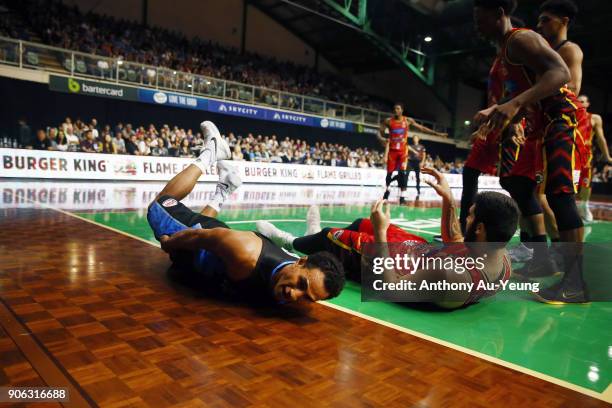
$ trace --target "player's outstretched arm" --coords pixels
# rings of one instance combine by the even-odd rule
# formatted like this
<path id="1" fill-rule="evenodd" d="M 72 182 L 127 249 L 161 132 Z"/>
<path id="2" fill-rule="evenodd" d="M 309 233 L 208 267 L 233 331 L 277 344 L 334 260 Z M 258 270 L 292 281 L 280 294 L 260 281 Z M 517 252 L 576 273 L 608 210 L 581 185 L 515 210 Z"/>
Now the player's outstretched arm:
<path id="1" fill-rule="evenodd" d="M 459 242 L 463 242 L 464 238 L 461 232 L 460 224 L 456 214 L 456 203 L 452 196 L 452 192 L 444 175 L 435 169 L 431 168 L 423 168 L 422 173 L 430 175 L 435 178 L 436 182 L 425 180 L 425 182 L 435 190 L 442 199 L 442 208 L 441 231 L 443 242 L 448 243 Z"/>
<path id="2" fill-rule="evenodd" d="M 380 199 L 372 205 L 370 217 L 374 234 L 375 242 L 377 245 L 377 249 L 376 257 L 389 258 L 389 249 L 387 245 L 387 233 L 390 223 L 390 206 L 386 200 Z M 395 268 L 385 268 L 383 275 L 383 281 L 389 283 L 397 283 L 401 278 L 396 272 Z M 384 207 L 386 203 L 386 210 Z"/>
<path id="3" fill-rule="evenodd" d="M 436 136 L 443 137 L 447 137 L 448 133 L 438 132 L 432 129 L 418 123 L 412 118 L 408 118 L 408 120 L 411 126 L 424 133 L 429 134 Z"/>

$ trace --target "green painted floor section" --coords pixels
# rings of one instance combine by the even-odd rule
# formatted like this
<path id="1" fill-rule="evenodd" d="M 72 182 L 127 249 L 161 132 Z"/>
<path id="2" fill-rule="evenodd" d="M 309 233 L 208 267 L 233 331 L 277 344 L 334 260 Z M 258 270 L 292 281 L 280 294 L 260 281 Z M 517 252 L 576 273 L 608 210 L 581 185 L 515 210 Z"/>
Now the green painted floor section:
<path id="1" fill-rule="evenodd" d="M 533 301 L 528 294 L 504 293 L 467 308 L 450 312 L 444 311 L 420 310 L 397 304 L 370 302 L 362 303 L 359 285 L 350 282 L 341 295 L 333 303 L 376 318 L 515 364 L 600 393 L 612 384 L 612 303 L 595 303 L 579 306 L 550 306 Z M 269 220 L 279 227 L 299 236 L 305 232 L 306 207 L 276 207 L 272 208 L 226 209 L 220 218 L 235 229 L 252 230 L 257 219 Z M 81 216 L 154 242 L 144 211 L 77 213 Z M 391 220 L 408 230 L 429 238 L 439 231 L 440 208 L 393 208 Z M 346 226 L 355 219 L 369 214 L 369 207 L 361 206 L 321 207 L 322 226 Z M 597 222 L 589 227 L 588 242 L 612 242 L 612 222 Z"/>

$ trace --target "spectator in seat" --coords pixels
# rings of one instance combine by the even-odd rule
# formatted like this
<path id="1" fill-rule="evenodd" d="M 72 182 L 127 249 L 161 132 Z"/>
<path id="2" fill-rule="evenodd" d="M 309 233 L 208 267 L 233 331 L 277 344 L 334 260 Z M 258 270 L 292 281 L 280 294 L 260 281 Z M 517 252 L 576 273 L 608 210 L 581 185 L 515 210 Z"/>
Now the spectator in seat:
<path id="1" fill-rule="evenodd" d="M 48 139 L 51 146 L 49 150 L 58 150 L 57 147 L 57 141 L 58 129 L 54 127 L 52 127 L 48 129 Z"/>
<path id="2" fill-rule="evenodd" d="M 36 138 L 33 142 L 31 147 L 35 150 L 52 150 L 52 147 L 50 142 L 47 136 L 45 131 L 41 129 L 39 129 L 36 134 Z"/>
<path id="3" fill-rule="evenodd" d="M 99 132 L 97 128 L 98 123 L 96 118 L 92 118 L 90 123 L 88 127 L 92 132 L 94 140 L 99 141 Z"/>
<path id="4" fill-rule="evenodd" d="M 365 156 L 361 156 L 358 161 L 357 163 L 357 167 L 360 168 L 368 168 L 369 166 L 369 165 Z"/>
<path id="5" fill-rule="evenodd" d="M 102 153 L 113 154 L 117 154 L 117 149 L 114 143 L 110 134 L 106 133 L 104 136 L 104 139 L 101 144 L 101 151 Z"/>
<path id="6" fill-rule="evenodd" d="M 168 154 L 168 150 L 165 146 L 164 139 L 160 138 L 157 138 L 157 146 L 153 147 L 151 150 L 151 155 L 154 156 L 167 156 Z"/>
<path id="7" fill-rule="evenodd" d="M 169 141 L 168 144 L 168 155 L 171 157 L 178 157 L 179 155 L 179 149 L 176 143 Z"/>
<path id="8" fill-rule="evenodd" d="M 179 150 L 179 157 L 185 157 L 190 158 L 188 157 L 193 157 L 193 154 L 191 150 L 189 140 L 185 138 L 185 139 L 182 140 L 181 146 Z"/>
<path id="9" fill-rule="evenodd" d="M 138 142 L 137 138 L 135 134 L 132 134 L 126 142 L 126 150 L 128 154 L 133 155 L 140 155 L 140 153 L 138 147 Z M 127 129 L 126 132 L 127 134 Z"/>
<path id="10" fill-rule="evenodd" d="M 139 155 L 146 156 L 150 155 L 151 151 L 149 146 L 150 140 L 150 138 L 145 139 L 144 133 L 140 132 L 137 132 L 138 144 Z"/>
<path id="11" fill-rule="evenodd" d="M 262 156 L 259 145 L 256 144 L 253 150 L 250 154 L 250 161 L 259 162 L 263 161 L 262 160 Z"/>
<path id="12" fill-rule="evenodd" d="M 236 161 L 240 161 L 244 160 L 244 156 L 241 149 L 241 142 L 239 139 L 234 146 L 232 153 L 232 160 Z"/>
<path id="13" fill-rule="evenodd" d="M 89 153 L 97 153 L 98 151 L 98 146 L 93 137 L 93 133 L 91 130 L 87 130 L 83 132 L 84 136 L 84 140 L 81 141 L 81 151 Z"/>
<path id="14" fill-rule="evenodd" d="M 26 122 L 24 118 L 23 118 L 18 121 L 18 142 L 19 146 L 26 147 L 31 147 L 33 142 L 32 138 L 31 129 Z"/>
<path id="15" fill-rule="evenodd" d="M 126 145 L 124 137 L 121 131 L 120 133 L 116 133 L 112 140 L 116 148 L 117 153 L 120 154 L 126 154 Z"/>
<path id="16" fill-rule="evenodd" d="M 69 146 L 64 130 L 60 128 L 58 132 L 58 136 L 56 142 L 56 149 L 59 151 L 67 151 Z"/>
<path id="17" fill-rule="evenodd" d="M 71 124 L 66 123 L 65 132 L 66 137 L 68 144 L 68 151 L 75 152 L 80 150 L 80 140 L 78 136 L 73 132 L 73 125 Z"/>

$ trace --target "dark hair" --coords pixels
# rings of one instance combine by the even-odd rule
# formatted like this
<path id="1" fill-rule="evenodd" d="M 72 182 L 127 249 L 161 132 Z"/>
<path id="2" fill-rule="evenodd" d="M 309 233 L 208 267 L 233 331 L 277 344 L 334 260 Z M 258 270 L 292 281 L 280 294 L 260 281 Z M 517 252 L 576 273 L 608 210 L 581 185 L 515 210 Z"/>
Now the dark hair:
<path id="1" fill-rule="evenodd" d="M 403 111 L 404 107 L 404 106 L 402 102 L 396 102 L 395 104 L 394 102 L 393 109 L 396 106 L 400 106 L 402 109 Z"/>
<path id="2" fill-rule="evenodd" d="M 474 0 L 474 7 L 480 7 L 488 9 L 493 9 L 502 8 L 507 16 L 509 16 L 513 14 L 517 6 L 517 0 Z"/>
<path id="3" fill-rule="evenodd" d="M 324 286 L 329 295 L 329 299 L 338 296 L 344 287 L 345 281 L 345 272 L 342 264 L 336 256 L 329 252 L 325 251 L 321 251 L 309 255 L 306 260 L 305 267 L 312 269 L 318 268 L 324 273 Z"/>
<path id="4" fill-rule="evenodd" d="M 540 12 L 549 12 L 554 15 L 560 17 L 568 17 L 570 22 L 574 20 L 577 15 L 579 10 L 576 4 L 571 0 L 546 0 L 540 7 Z"/>
<path id="5" fill-rule="evenodd" d="M 517 229 L 519 214 L 519 210 L 514 200 L 506 195 L 496 192 L 484 192 L 477 195 L 474 204 L 474 209 L 475 223 L 483 222 L 487 237 L 487 242 L 507 243 L 513 236 Z"/>

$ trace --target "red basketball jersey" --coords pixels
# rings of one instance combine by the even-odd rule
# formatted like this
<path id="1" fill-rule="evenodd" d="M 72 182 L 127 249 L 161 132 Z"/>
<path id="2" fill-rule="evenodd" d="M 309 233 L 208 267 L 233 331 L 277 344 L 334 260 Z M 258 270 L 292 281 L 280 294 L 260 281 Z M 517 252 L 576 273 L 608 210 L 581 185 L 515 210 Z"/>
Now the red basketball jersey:
<path id="1" fill-rule="evenodd" d="M 404 116 L 399 121 L 392 117 L 389 121 L 390 143 L 389 150 L 398 150 L 402 151 L 406 149 L 407 144 L 408 140 L 408 132 L 409 126 L 408 122 Z"/>

